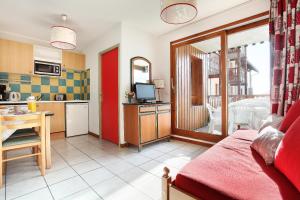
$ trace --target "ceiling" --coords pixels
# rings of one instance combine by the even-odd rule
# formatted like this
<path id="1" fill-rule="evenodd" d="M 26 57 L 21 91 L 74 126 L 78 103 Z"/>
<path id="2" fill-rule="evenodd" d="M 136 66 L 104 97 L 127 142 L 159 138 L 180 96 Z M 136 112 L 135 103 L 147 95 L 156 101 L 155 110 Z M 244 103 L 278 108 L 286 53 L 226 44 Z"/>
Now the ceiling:
<path id="1" fill-rule="evenodd" d="M 70 18 L 67 24 L 72 28 L 76 30 L 79 50 L 84 47 L 120 22 L 125 22 L 154 35 L 160 35 L 171 31 L 177 29 L 182 26 L 165 24 L 160 18 L 160 0 L 49 0 L 45 1 L 41 0 L 1 0 L 0 15 L 0 34 L 13 34 L 46 42 L 50 39 L 50 27 L 53 25 L 61 25 L 60 14 L 67 14 Z M 249 1 L 250 0 L 228 0 L 224 1 L 216 0 L 198 0 L 198 16 L 192 23 Z"/>
<path id="2" fill-rule="evenodd" d="M 264 25 L 266 26 L 263 26 L 244 31 L 229 35 L 228 38 L 228 48 L 231 48 L 246 45 L 258 43 L 264 41 L 269 41 L 269 29 L 268 25 Z M 212 52 L 215 51 L 219 51 L 221 48 L 221 42 L 220 37 L 216 37 L 218 38 L 214 38 L 200 42 L 191 45 L 206 53 Z"/>

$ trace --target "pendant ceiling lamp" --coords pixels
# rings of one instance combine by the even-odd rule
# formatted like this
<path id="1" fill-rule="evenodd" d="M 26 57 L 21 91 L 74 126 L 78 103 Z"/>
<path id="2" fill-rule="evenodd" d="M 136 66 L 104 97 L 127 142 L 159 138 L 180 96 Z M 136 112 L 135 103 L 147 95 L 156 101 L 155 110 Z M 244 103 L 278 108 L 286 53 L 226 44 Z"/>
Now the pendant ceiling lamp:
<path id="1" fill-rule="evenodd" d="M 67 16 L 66 15 L 62 15 L 63 26 L 53 26 L 51 29 L 51 37 L 50 44 L 54 47 L 65 50 L 69 50 L 77 48 L 76 47 L 76 32 L 73 30 L 65 26 L 67 18 Z"/>
<path id="2" fill-rule="evenodd" d="M 165 22 L 169 24 L 183 24 L 188 22 L 192 20 L 196 17 L 198 12 L 197 9 L 197 0 L 161 0 L 161 19 Z"/>

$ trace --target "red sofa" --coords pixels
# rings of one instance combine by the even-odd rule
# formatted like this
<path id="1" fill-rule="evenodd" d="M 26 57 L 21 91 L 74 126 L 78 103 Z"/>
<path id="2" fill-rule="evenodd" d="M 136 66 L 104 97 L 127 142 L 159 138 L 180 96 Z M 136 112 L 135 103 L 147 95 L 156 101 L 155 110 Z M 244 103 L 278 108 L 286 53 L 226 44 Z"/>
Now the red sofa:
<path id="1" fill-rule="evenodd" d="M 272 200 L 281 199 L 292 200 L 300 199 L 300 194 L 296 188 L 291 184 L 287 178 L 272 165 L 271 166 L 267 166 L 262 158 L 255 151 L 250 148 L 250 145 L 256 136 L 258 131 L 244 130 L 240 130 L 220 142 L 185 166 L 178 174 L 175 179 L 174 184 L 179 188 L 201 199 L 207 200 L 236 199 L 263 200 Z"/>

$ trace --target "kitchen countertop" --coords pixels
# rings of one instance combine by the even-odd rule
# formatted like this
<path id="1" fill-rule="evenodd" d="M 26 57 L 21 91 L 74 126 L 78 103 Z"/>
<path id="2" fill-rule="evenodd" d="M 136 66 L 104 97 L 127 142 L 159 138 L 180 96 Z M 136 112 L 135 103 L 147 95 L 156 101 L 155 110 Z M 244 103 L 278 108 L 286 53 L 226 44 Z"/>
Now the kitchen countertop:
<path id="1" fill-rule="evenodd" d="M 64 101 L 35 101 L 38 103 L 87 103 L 90 101 L 88 100 L 68 100 Z M 18 102 L 10 101 L 0 101 L 0 105 L 8 105 L 13 104 L 11 105 L 22 104 L 27 104 L 27 101 L 16 101 Z"/>

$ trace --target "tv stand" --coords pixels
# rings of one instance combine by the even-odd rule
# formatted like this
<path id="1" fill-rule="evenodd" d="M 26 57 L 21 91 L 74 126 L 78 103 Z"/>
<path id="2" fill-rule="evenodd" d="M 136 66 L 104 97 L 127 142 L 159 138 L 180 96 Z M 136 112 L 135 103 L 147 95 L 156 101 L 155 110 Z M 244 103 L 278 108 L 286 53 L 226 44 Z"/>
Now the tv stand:
<path id="1" fill-rule="evenodd" d="M 142 146 L 155 142 L 166 139 L 170 140 L 171 132 L 171 107 L 170 103 L 153 103 L 127 103 L 123 104 L 124 106 L 124 125 L 125 141 L 129 144 L 137 146 L 139 151 L 141 150 Z"/>
<path id="2" fill-rule="evenodd" d="M 155 104 L 156 102 L 145 100 L 141 100 L 143 101 L 138 101 L 138 103 L 142 105 L 143 104 Z"/>

